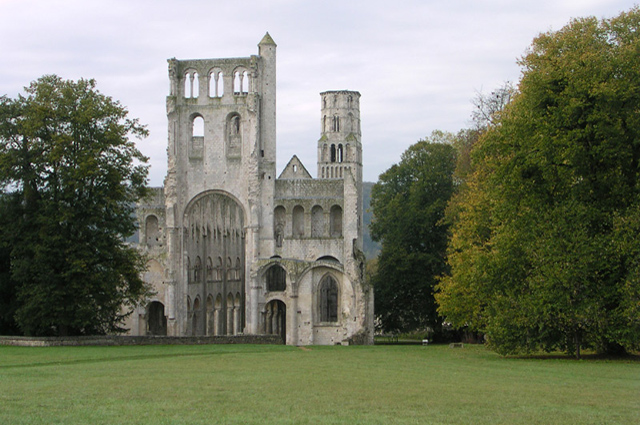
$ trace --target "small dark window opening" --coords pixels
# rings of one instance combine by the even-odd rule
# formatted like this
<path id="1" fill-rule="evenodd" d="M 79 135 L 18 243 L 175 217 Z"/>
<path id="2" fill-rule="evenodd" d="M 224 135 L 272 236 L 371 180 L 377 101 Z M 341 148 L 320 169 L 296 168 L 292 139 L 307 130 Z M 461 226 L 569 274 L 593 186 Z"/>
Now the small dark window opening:
<path id="1" fill-rule="evenodd" d="M 284 291 L 286 288 L 286 271 L 282 267 L 278 265 L 274 265 L 268 269 L 266 275 L 267 291 Z"/>
<path id="2" fill-rule="evenodd" d="M 330 149 L 331 163 L 336 162 L 336 148 L 335 144 L 332 144 Z"/>

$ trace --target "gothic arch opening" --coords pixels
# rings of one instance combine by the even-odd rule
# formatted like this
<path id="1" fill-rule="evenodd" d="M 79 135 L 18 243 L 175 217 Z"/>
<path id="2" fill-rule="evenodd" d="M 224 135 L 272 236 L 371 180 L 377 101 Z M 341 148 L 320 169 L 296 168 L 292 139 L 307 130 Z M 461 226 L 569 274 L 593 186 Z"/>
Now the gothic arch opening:
<path id="1" fill-rule="evenodd" d="M 277 264 L 273 264 L 265 273 L 266 284 L 266 288 L 268 292 L 275 291 L 286 291 L 286 272 L 284 268 Z"/>
<path id="2" fill-rule="evenodd" d="M 214 316 L 213 312 L 214 306 L 213 297 L 210 293 L 207 298 L 206 305 L 206 326 L 205 335 L 213 335 L 214 323 Z"/>
<path id="3" fill-rule="evenodd" d="M 195 298 L 193 303 L 192 320 L 192 335 L 201 335 L 202 330 L 200 325 L 201 319 L 200 302 L 200 298 L 199 296 Z"/>
<path id="4" fill-rule="evenodd" d="M 197 115 L 193 118 L 192 125 L 192 133 L 193 137 L 204 137 L 204 119 L 201 115 Z"/>
<path id="5" fill-rule="evenodd" d="M 157 301 L 152 301 L 147 307 L 147 335 L 160 335 L 167 336 L 167 319 L 165 315 L 164 306 L 161 302 Z"/>
<path id="6" fill-rule="evenodd" d="M 213 69 L 215 70 L 210 71 L 209 78 L 209 97 L 213 98 L 222 97 L 224 92 L 224 83 L 223 72 L 217 69 Z"/>
<path id="7" fill-rule="evenodd" d="M 159 229 L 158 220 L 155 215 L 148 215 L 145 221 L 145 230 L 146 242 L 147 246 L 151 247 L 155 246 L 159 244 Z"/>
<path id="8" fill-rule="evenodd" d="M 333 323 L 338 321 L 338 285 L 336 279 L 331 274 L 327 274 L 320 282 L 318 294 L 319 310 L 319 318 L 320 322 Z"/>
<path id="9" fill-rule="evenodd" d="M 184 98 L 197 98 L 199 94 L 199 80 L 198 73 L 194 70 L 188 70 L 184 76 Z"/>
<path id="10" fill-rule="evenodd" d="M 244 210 L 235 199 L 223 192 L 211 191 L 196 196 L 188 205 L 184 213 L 182 237 L 186 258 L 187 275 L 191 284 L 185 284 L 186 295 L 193 301 L 193 305 L 187 315 L 187 335 L 232 335 L 242 329 L 244 315 L 242 310 L 245 293 L 245 278 L 244 274 L 245 262 Z"/>
<path id="11" fill-rule="evenodd" d="M 264 317 L 263 321 L 265 334 L 279 335 L 285 344 L 286 342 L 286 305 L 281 300 L 271 300 L 265 307 Z"/>
<path id="12" fill-rule="evenodd" d="M 242 136 L 242 118 L 236 111 L 227 117 L 226 128 L 226 152 L 227 156 L 238 157 L 241 155 Z"/>

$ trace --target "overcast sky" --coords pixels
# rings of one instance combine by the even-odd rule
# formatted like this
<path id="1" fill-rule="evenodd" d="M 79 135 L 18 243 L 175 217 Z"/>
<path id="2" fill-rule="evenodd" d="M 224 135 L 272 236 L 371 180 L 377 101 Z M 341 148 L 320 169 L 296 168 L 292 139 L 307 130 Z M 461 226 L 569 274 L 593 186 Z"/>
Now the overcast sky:
<path id="1" fill-rule="evenodd" d="M 96 78 L 99 91 L 120 101 L 151 130 L 148 138 L 138 143 L 139 149 L 151 159 L 150 184 L 161 185 L 166 171 L 166 124 L 165 98 L 168 93 L 167 59 L 245 57 L 257 53 L 257 44 L 268 30 L 277 45 L 277 112 L 278 174 L 295 153 L 314 176 L 316 171 L 316 143 L 320 135 L 320 91 L 351 89 L 361 92 L 361 115 L 365 181 L 377 181 L 379 174 L 400 160 L 401 153 L 409 146 L 437 129 L 455 132 L 470 125 L 471 101 L 479 92 L 487 93 L 507 81 L 518 82 L 520 70 L 516 62 L 539 33 L 562 28 L 571 18 L 589 16 L 608 19 L 634 6 L 633 0 L 368 0 L 364 1 L 228 0 L 173 0 L 0 0 L 0 93 L 15 97 L 30 82 L 45 74 L 56 74 L 65 79 Z"/>

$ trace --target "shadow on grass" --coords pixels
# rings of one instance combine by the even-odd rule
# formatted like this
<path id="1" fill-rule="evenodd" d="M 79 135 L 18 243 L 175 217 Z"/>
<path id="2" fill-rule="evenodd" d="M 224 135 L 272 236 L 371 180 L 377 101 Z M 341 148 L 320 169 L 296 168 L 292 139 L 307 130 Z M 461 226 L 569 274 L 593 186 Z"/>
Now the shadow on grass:
<path id="1" fill-rule="evenodd" d="M 566 360 L 589 361 L 613 361 L 636 362 L 640 362 L 640 354 L 609 355 L 605 354 L 589 353 L 591 354 L 582 354 L 579 360 L 574 355 L 570 355 L 561 353 L 542 353 L 540 354 L 516 355 L 512 355 L 502 356 L 506 359 L 519 360 Z"/>
<path id="2" fill-rule="evenodd" d="M 172 353 L 116 356 L 112 357 L 105 356 L 101 357 L 82 359 L 72 359 L 64 361 L 40 362 L 6 365 L 0 365 L 0 370 L 7 369 L 16 369 L 37 367 L 58 366 L 84 364 L 91 364 L 109 362 L 137 360 L 144 360 L 168 358 L 191 357 L 200 357 L 242 353 L 243 354 L 259 354 L 264 353 L 264 350 L 244 350 L 229 350 L 212 352 L 194 353 Z"/>

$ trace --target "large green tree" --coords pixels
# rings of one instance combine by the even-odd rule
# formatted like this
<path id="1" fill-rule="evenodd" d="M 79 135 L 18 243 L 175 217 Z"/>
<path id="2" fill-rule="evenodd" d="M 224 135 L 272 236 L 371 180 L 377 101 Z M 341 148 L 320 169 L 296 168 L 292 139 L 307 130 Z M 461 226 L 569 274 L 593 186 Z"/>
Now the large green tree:
<path id="1" fill-rule="evenodd" d="M 65 81 L 56 76 L 44 76 L 25 89 L 26 93 L 15 98 L 0 97 L 0 208 L 2 215 L 0 222 L 0 291 L 2 298 L 2 331 L 18 331 L 27 335 L 66 335 L 101 334 L 120 331 L 127 305 L 133 305 L 146 294 L 146 287 L 140 277 L 145 264 L 138 252 L 123 241 L 136 230 L 133 215 L 134 203 L 146 192 L 147 160 L 136 148 L 129 136 L 144 137 L 148 132 L 137 120 L 127 119 L 128 111 L 117 102 L 97 91 L 94 80 Z"/>
<path id="2" fill-rule="evenodd" d="M 518 92 L 496 121 L 482 136 L 473 149 L 473 172 L 456 201 L 455 222 L 449 253 L 451 275 L 441 281 L 437 297 L 440 313 L 459 327 L 466 325 L 486 333 L 490 344 L 501 353 L 560 349 L 580 355 L 580 348 L 586 346 L 609 352 L 639 348 L 640 338 L 640 168 L 640 12 L 636 8 L 610 20 L 576 19 L 559 31 L 540 34 L 520 63 L 524 70 Z"/>
<path id="3" fill-rule="evenodd" d="M 382 174 L 372 190 L 371 205 L 373 212 L 371 231 L 373 239 L 383 243 L 373 280 L 375 291 L 375 310 L 385 331 L 409 331 L 429 327 L 438 331 L 442 322 L 437 314 L 433 293 L 437 278 L 447 271 L 445 257 L 448 233 L 448 225 L 442 221 L 447 203 L 454 190 L 453 174 L 456 162 L 455 150 L 452 145 L 453 135 L 435 131 L 430 138 L 412 145 L 402 155 L 401 161 Z"/>

